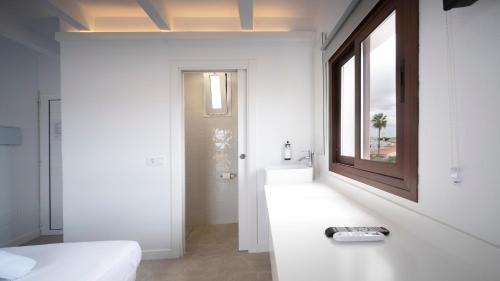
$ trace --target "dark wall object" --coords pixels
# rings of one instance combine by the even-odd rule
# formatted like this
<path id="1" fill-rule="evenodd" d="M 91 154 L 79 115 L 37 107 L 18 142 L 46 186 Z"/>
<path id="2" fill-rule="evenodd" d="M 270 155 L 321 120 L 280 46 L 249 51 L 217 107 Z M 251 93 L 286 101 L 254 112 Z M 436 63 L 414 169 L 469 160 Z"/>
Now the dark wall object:
<path id="1" fill-rule="evenodd" d="M 478 1 L 476 0 L 443 0 L 443 7 L 445 11 L 447 11 L 454 8 L 457 8 L 469 6 Z"/>

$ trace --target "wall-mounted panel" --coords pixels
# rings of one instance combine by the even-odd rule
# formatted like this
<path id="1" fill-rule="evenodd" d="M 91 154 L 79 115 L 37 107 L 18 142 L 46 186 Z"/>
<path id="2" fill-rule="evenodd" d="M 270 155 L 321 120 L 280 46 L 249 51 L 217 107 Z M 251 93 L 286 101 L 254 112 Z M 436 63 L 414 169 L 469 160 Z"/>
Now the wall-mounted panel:
<path id="1" fill-rule="evenodd" d="M 22 141 L 22 136 L 21 129 L 17 127 L 6 127 L 0 126 L 0 145 L 21 145 Z"/>

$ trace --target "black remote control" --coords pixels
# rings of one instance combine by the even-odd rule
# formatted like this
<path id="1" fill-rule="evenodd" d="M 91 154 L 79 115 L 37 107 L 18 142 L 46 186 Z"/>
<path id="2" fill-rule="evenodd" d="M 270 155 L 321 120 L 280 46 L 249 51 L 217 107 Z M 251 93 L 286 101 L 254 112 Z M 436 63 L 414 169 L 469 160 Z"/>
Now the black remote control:
<path id="1" fill-rule="evenodd" d="M 338 232 L 363 232 L 372 231 L 379 232 L 387 236 L 390 234 L 390 231 L 384 227 L 328 227 L 325 231 L 325 235 L 330 238 L 333 237 L 334 234 Z"/>

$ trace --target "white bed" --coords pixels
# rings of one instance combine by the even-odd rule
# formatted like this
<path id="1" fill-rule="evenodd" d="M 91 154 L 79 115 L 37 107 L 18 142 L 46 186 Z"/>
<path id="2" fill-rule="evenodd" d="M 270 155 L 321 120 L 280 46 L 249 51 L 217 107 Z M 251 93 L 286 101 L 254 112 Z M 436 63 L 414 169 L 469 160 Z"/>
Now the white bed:
<path id="1" fill-rule="evenodd" d="M 141 259 L 141 249 L 137 242 L 131 241 L 104 241 L 98 242 L 66 243 L 19 247 L 5 248 L 1 250 L 35 259 L 37 263 L 31 272 L 24 277 L 15 281 L 127 281 L 131 281 L 135 280 L 135 274 Z"/>

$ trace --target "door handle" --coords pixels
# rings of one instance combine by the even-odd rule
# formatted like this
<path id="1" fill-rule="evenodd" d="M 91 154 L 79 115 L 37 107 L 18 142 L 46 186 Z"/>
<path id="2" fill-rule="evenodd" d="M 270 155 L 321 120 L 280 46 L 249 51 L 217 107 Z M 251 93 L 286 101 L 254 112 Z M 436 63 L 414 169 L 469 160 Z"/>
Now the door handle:
<path id="1" fill-rule="evenodd" d="M 237 174 L 236 173 L 228 172 L 224 172 L 219 175 L 220 178 L 224 180 L 228 180 L 233 179 L 237 177 Z"/>
<path id="2" fill-rule="evenodd" d="M 246 157 L 246 154 L 240 154 L 239 158 L 242 159 L 246 159 L 247 155 Z"/>

